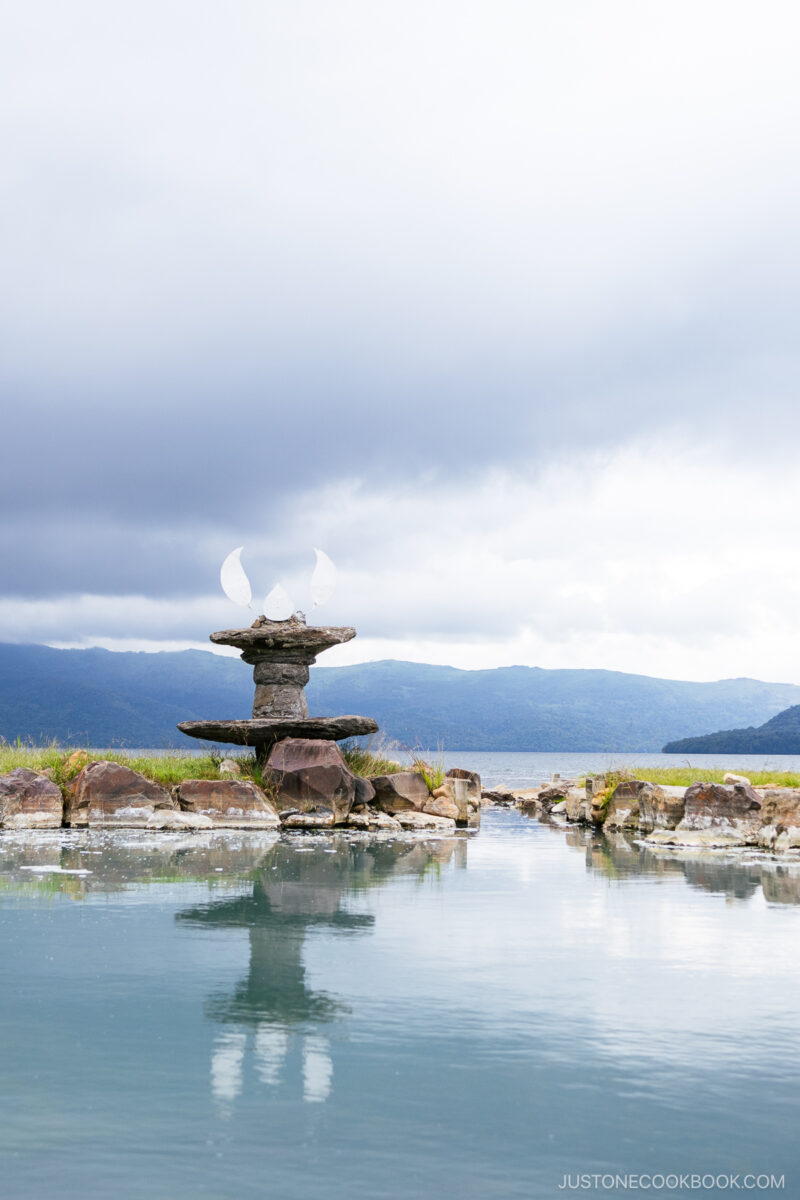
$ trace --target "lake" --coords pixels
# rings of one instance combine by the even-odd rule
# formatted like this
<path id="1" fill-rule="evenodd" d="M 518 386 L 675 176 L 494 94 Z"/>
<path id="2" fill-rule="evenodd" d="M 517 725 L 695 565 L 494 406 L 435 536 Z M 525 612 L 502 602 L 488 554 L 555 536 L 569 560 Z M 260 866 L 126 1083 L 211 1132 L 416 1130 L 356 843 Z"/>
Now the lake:
<path id="1" fill-rule="evenodd" d="M 432 838 L 211 833 L 188 836 L 56 831 L 0 837 L 1 1194 L 5 1200 L 44 1197 L 135 1200 L 391 1200 L 555 1197 L 579 1174 L 771 1174 L 785 1177 L 784 1195 L 800 1195 L 798 1060 L 800 1049 L 800 863 L 750 854 L 676 854 L 495 810 L 486 812 L 481 833 Z M 689 1195 L 679 1187 L 663 1187 L 658 1195 Z"/>

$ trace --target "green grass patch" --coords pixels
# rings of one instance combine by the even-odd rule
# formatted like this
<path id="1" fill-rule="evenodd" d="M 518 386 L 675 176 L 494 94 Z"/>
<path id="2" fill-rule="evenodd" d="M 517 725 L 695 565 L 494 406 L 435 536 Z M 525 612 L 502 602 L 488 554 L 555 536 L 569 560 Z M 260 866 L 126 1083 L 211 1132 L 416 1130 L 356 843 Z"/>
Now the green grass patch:
<path id="1" fill-rule="evenodd" d="M 365 747 L 350 740 L 339 744 L 347 764 L 353 773 L 363 778 L 371 778 L 395 773 L 403 769 L 400 763 L 386 756 L 391 752 L 391 746 L 380 742 L 376 744 L 369 742 Z"/>
<path id="2" fill-rule="evenodd" d="M 696 782 L 706 782 L 723 783 L 726 772 L 743 775 L 755 786 L 800 787 L 800 772 L 794 772 L 763 770 L 751 771 L 724 767 L 717 769 L 687 766 L 683 767 L 654 767 L 634 765 L 613 771 L 618 783 L 621 777 L 632 778 L 669 786 L 682 786 L 687 787 Z"/>
<path id="3" fill-rule="evenodd" d="M 442 748 L 440 744 L 439 748 L 439 756 L 432 764 L 421 757 L 418 750 L 408 751 L 412 759 L 414 769 L 422 776 L 428 789 L 431 794 L 442 785 L 445 775 L 445 768 L 442 753 Z"/>
<path id="4" fill-rule="evenodd" d="M 0 744 L 0 775 L 21 767 L 40 772 L 47 771 L 55 782 L 63 787 L 90 761 L 113 761 L 124 765 L 168 789 L 188 779 L 221 779 L 219 768 L 223 756 L 216 754 L 193 756 L 175 751 L 156 756 L 138 755 L 134 752 L 109 752 L 101 750 L 77 750 L 60 746 L 54 743 L 44 747 L 35 747 L 20 742 L 13 744 Z M 261 777 L 255 758 L 250 755 L 234 759 L 240 767 L 241 777 L 252 779 L 261 786 Z"/>

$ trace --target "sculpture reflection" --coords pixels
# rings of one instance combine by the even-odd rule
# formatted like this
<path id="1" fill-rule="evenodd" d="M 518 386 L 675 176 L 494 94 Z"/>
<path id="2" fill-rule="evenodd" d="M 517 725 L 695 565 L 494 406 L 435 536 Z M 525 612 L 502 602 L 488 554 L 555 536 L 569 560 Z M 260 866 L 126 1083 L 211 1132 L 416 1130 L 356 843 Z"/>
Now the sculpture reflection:
<path id="1" fill-rule="evenodd" d="M 466 865 L 466 839 L 453 838 L 441 841 L 409 842 L 328 838 L 321 840 L 280 841 L 273 846 L 251 878 L 251 891 L 241 896 L 215 901 L 178 913 L 177 921 L 206 928 L 247 930 L 250 950 L 249 971 L 232 992 L 214 992 L 205 1003 L 206 1016 L 226 1027 L 216 1038 L 211 1065 L 211 1091 L 225 1113 L 242 1091 L 249 1063 L 261 1084 L 275 1086 L 283 1082 L 293 1046 L 300 1052 L 302 1096 L 307 1103 L 323 1103 L 332 1091 L 333 1067 L 329 1041 L 320 1028 L 349 1012 L 340 998 L 310 988 L 302 955 L 307 932 L 320 927 L 344 936 L 360 935 L 374 927 L 374 916 L 348 910 L 345 900 L 400 875 L 424 875 L 433 867 L 455 859 L 456 865 Z"/>

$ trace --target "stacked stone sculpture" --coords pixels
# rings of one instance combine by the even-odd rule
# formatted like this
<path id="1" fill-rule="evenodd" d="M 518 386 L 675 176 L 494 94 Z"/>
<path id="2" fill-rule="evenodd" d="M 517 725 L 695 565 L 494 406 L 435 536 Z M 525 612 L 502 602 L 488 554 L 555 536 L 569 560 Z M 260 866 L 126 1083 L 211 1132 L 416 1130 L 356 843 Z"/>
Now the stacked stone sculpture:
<path id="1" fill-rule="evenodd" d="M 211 634 L 210 639 L 214 644 L 234 646 L 239 649 L 243 660 L 254 667 L 255 695 L 251 720 L 186 721 L 177 726 L 186 735 L 216 742 L 253 746 L 259 758 L 266 760 L 275 744 L 287 738 L 336 741 L 376 732 L 379 727 L 374 720 L 361 716 L 309 717 L 304 688 L 309 678 L 309 668 L 323 651 L 352 639 L 357 631 L 351 627 L 308 626 L 300 613 L 286 620 L 277 622 L 260 615 L 250 628 L 227 630 Z"/>

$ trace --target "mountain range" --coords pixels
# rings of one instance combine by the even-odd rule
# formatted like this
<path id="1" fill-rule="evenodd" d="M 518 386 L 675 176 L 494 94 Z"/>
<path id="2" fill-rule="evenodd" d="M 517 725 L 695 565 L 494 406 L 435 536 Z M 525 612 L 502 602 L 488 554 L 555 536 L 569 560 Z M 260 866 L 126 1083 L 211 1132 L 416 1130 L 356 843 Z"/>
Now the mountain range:
<path id="1" fill-rule="evenodd" d="M 325 716 L 355 713 L 376 718 L 385 737 L 404 745 L 457 750 L 658 752 L 665 743 L 727 728 L 768 721 L 789 706 L 800 706 L 800 686 L 741 678 L 702 683 L 670 680 L 603 670 L 550 670 L 518 666 L 476 671 L 399 661 L 381 661 L 342 667 L 313 667 L 307 693 L 311 714 Z M 198 650 L 174 652 L 112 652 L 101 649 L 59 650 L 42 645 L 0 644 L 0 737 L 101 747 L 198 747 L 175 728 L 180 720 L 249 717 L 253 698 L 252 670 L 238 659 Z"/>
<path id="2" fill-rule="evenodd" d="M 760 726 L 725 730 L 700 736 L 673 741 L 664 746 L 664 752 L 676 753 L 791 754 L 800 755 L 800 705 L 795 705 L 782 711 Z"/>

